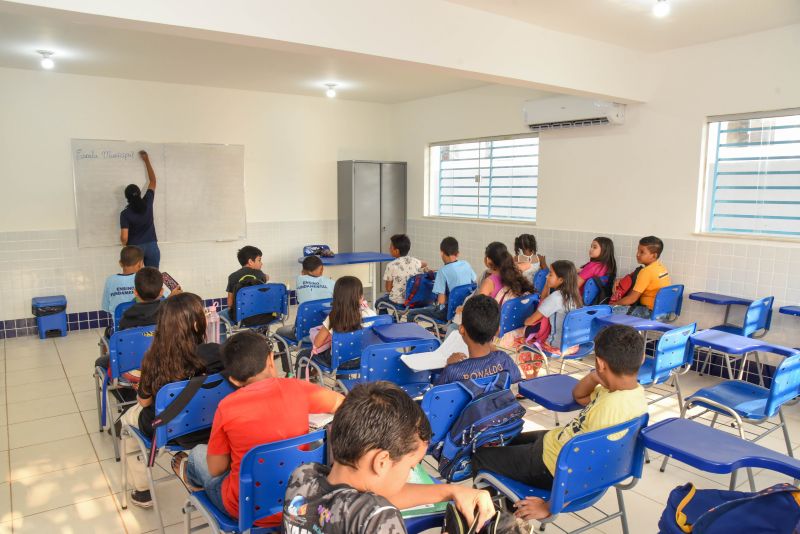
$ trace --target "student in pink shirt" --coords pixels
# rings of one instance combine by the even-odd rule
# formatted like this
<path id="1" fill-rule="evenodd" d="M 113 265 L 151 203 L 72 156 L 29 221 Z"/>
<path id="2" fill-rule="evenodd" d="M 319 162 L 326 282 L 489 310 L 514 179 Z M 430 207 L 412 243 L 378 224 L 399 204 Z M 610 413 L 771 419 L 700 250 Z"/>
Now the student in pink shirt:
<path id="1" fill-rule="evenodd" d="M 578 286 L 581 290 L 585 282 L 596 276 L 601 277 L 608 276 L 609 282 L 612 285 L 617 271 L 613 241 L 606 237 L 597 237 L 592 241 L 589 252 L 589 262 L 582 266 L 578 274 Z"/>

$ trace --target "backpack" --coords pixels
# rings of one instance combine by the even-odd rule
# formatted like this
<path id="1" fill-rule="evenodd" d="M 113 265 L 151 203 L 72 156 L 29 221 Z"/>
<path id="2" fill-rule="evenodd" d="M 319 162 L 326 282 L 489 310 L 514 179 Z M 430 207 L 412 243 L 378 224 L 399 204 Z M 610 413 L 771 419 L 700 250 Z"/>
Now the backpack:
<path id="1" fill-rule="evenodd" d="M 233 287 L 233 302 L 232 306 L 229 310 L 229 316 L 233 324 L 238 322 L 236 314 L 237 306 L 236 302 L 238 291 L 243 288 L 265 284 L 254 275 L 248 274 L 241 277 Z M 259 314 L 248 317 L 242 322 L 242 326 L 251 326 L 262 325 L 270 322 L 274 319 L 276 314 L 271 313 Z"/>
<path id="2" fill-rule="evenodd" d="M 584 302 L 584 306 L 599 305 L 607 303 L 612 296 L 613 282 L 614 282 L 613 277 L 610 277 L 607 283 L 604 283 L 601 277 L 595 276 L 591 278 L 598 288 L 598 293 L 593 302 Z M 635 283 L 635 277 L 633 277 L 632 281 L 631 288 Z M 638 272 L 635 273 L 638 277 Z M 632 272 L 631 276 L 633 276 Z"/>
<path id="3" fill-rule="evenodd" d="M 449 482 L 455 482 L 467 479 L 471 476 L 471 456 L 477 448 L 484 446 L 504 446 L 517 436 L 522 429 L 525 410 L 508 387 L 509 373 L 504 371 L 494 376 L 488 383 L 481 384 L 473 380 L 460 381 L 456 383 L 466 391 L 471 399 L 454 422 L 443 441 L 435 447 L 431 454 L 439 461 L 439 473 Z"/>
<path id="4" fill-rule="evenodd" d="M 800 489 L 790 484 L 778 484 L 756 493 L 711 489 L 697 490 L 692 483 L 671 490 L 667 504 L 658 524 L 660 534 L 681 534 L 687 532 L 698 534 L 725 534 L 743 532 L 765 534 L 773 534 L 798 532 L 800 517 Z"/>
<path id="5" fill-rule="evenodd" d="M 524 527 L 515 518 L 512 512 L 507 509 L 504 505 L 505 499 L 501 496 L 493 498 L 496 512 L 494 516 L 481 528 L 477 525 L 477 513 L 473 524 L 468 524 L 463 516 L 452 502 L 448 503 L 444 516 L 443 525 L 441 530 L 442 534 L 528 534 L 529 529 Z"/>
<path id="6" fill-rule="evenodd" d="M 613 305 L 629 293 L 635 285 L 639 272 L 644 268 L 640 265 L 631 273 L 620 279 L 616 289 L 610 297 L 609 304 Z"/>
<path id="7" fill-rule="evenodd" d="M 412 285 L 404 304 L 405 308 L 411 308 L 422 307 L 430 303 L 425 302 L 414 302 L 414 299 L 421 287 L 428 286 L 432 288 L 436 273 L 435 271 L 428 271 L 428 272 L 416 274 L 413 278 Z"/>

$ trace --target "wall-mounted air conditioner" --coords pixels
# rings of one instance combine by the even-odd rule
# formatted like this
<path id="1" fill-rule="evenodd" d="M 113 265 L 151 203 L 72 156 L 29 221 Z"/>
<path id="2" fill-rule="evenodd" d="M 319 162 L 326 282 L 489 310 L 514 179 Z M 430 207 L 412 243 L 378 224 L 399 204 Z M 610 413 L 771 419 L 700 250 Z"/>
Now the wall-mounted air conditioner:
<path id="1" fill-rule="evenodd" d="M 578 127 L 605 124 L 623 124 L 625 119 L 625 105 L 611 102 L 598 101 L 568 96 L 558 96 L 526 101 L 523 107 L 524 120 L 531 130 L 538 131 L 560 128 Z"/>

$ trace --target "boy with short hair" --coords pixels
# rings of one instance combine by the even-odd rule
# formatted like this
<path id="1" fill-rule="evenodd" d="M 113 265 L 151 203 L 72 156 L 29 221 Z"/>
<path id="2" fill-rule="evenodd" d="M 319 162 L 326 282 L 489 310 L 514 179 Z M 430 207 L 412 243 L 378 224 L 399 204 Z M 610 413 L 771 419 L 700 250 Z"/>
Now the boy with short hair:
<path id="1" fill-rule="evenodd" d="M 438 376 L 434 385 L 439 385 L 459 381 L 486 377 L 505 371 L 509 373 L 512 382 L 519 382 L 522 378 L 519 368 L 508 354 L 500 350 L 493 350 L 492 342 L 499 329 L 500 317 L 500 309 L 495 299 L 485 295 L 478 294 L 466 301 L 462 314 L 462 322 L 458 329 L 468 348 L 469 355 L 454 353 L 447 359 L 447 365 Z"/>
<path id="2" fill-rule="evenodd" d="M 648 410 L 644 391 L 636 378 L 644 355 L 644 340 L 634 328 L 623 325 L 613 325 L 602 330 L 595 338 L 595 369 L 578 382 L 572 392 L 574 400 L 585 407 L 569 424 L 554 429 L 522 433 L 504 448 L 481 448 L 476 451 L 472 460 L 473 477 L 481 470 L 487 470 L 519 481 L 534 487 L 548 490 L 552 488 L 557 458 L 562 447 L 574 436 L 620 424 L 640 416 Z M 539 498 L 529 497 L 515 504 L 517 517 L 525 519 L 543 519 L 550 515 L 547 503 Z"/>
<path id="3" fill-rule="evenodd" d="M 219 312 L 219 315 L 230 322 L 230 310 L 234 305 L 236 285 L 245 279 L 250 278 L 255 280 L 260 283 L 266 283 L 270 278 L 261 270 L 263 266 L 261 250 L 254 246 L 247 246 L 243 247 L 237 251 L 237 259 L 242 267 L 229 275 L 226 288 L 227 296 L 227 308 Z"/>
<path id="4" fill-rule="evenodd" d="M 446 321 L 448 297 L 450 291 L 456 287 L 476 282 L 476 274 L 468 262 L 459 259 L 459 243 L 454 237 L 445 237 L 440 244 L 440 252 L 444 266 L 437 271 L 434 283 L 433 292 L 437 297 L 437 303 L 432 306 L 411 310 L 407 316 L 407 321 L 412 322 L 417 315 L 426 315 L 442 321 Z"/>
<path id="5" fill-rule="evenodd" d="M 661 263 L 660 259 L 664 246 L 663 241 L 655 236 L 647 236 L 640 239 L 637 250 L 636 257 L 638 263 L 644 266 L 639 272 L 632 288 L 623 298 L 616 302 L 613 308 L 614 313 L 628 314 L 649 319 L 653 308 L 656 295 L 660 289 L 671 284 L 671 279 L 667 268 Z"/>
<path id="6" fill-rule="evenodd" d="M 335 283 L 331 278 L 323 276 L 324 268 L 322 260 L 317 255 L 312 255 L 304 258 L 302 264 L 302 272 L 296 279 L 296 296 L 298 304 L 308 301 L 332 298 L 334 285 Z"/>
<path id="7" fill-rule="evenodd" d="M 142 249 L 133 245 L 129 245 L 122 248 L 120 252 L 119 263 L 123 273 L 117 274 L 113 274 L 107 277 L 102 298 L 101 308 L 113 317 L 116 306 L 120 303 L 132 301 L 134 292 L 134 276 L 144 265 L 144 255 Z"/>
<path id="8" fill-rule="evenodd" d="M 222 359 L 230 381 L 240 388 L 220 401 L 215 414 L 208 445 L 197 445 L 184 463 L 185 455 L 176 455 L 172 468 L 188 486 L 202 487 L 213 504 L 236 519 L 239 511 L 239 471 L 242 458 L 253 447 L 306 434 L 309 428 L 309 413 L 334 413 L 345 398 L 340 394 L 306 381 L 287 378 L 277 378 L 271 342 L 253 331 L 245 331 L 236 334 L 226 341 L 222 349 Z M 281 517 L 277 514 L 257 522 L 258 526 L 279 526 Z"/>
<path id="9" fill-rule="evenodd" d="M 409 279 L 427 267 L 427 263 L 408 255 L 411 247 L 411 242 L 408 236 L 404 234 L 396 234 L 390 237 L 389 252 L 395 259 L 387 265 L 383 277 L 386 294 L 378 299 L 375 304 L 376 310 L 379 303 L 384 302 L 403 306 L 406 297 L 405 292 L 406 286 Z M 385 313 L 385 309 L 380 309 L 379 313 Z"/>
<path id="10" fill-rule="evenodd" d="M 495 509 L 488 492 L 458 485 L 440 484 L 421 485 L 407 483 L 409 472 L 424 458 L 432 429 L 420 406 L 397 386 L 383 380 L 356 386 L 348 395 L 336 414 L 328 434 L 328 444 L 333 456 L 333 467 L 312 463 L 298 467 L 289 479 L 284 500 L 283 532 L 294 534 L 401 534 L 407 532 L 399 509 L 452 500 L 466 519 L 468 524 L 472 523 L 477 511 L 478 523 L 482 525 L 494 515 Z"/>

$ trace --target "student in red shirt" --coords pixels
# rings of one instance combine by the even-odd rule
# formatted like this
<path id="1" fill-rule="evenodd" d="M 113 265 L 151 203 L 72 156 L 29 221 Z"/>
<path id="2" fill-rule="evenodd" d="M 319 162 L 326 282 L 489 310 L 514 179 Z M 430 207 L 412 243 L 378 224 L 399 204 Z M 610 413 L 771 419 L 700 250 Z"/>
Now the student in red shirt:
<path id="1" fill-rule="evenodd" d="M 309 413 L 333 413 L 345 399 L 341 394 L 305 381 L 289 378 L 277 378 L 271 342 L 255 332 L 246 331 L 235 335 L 226 342 L 222 350 L 223 361 L 231 382 L 241 388 L 223 399 L 217 408 L 208 445 L 197 445 L 190 453 L 187 460 L 177 455 L 172 467 L 184 482 L 193 489 L 203 488 L 213 504 L 234 518 L 238 518 L 240 461 L 249 450 L 259 445 L 300 436 L 309 432 Z M 259 526 L 280 526 L 280 513 L 259 522 Z"/>

